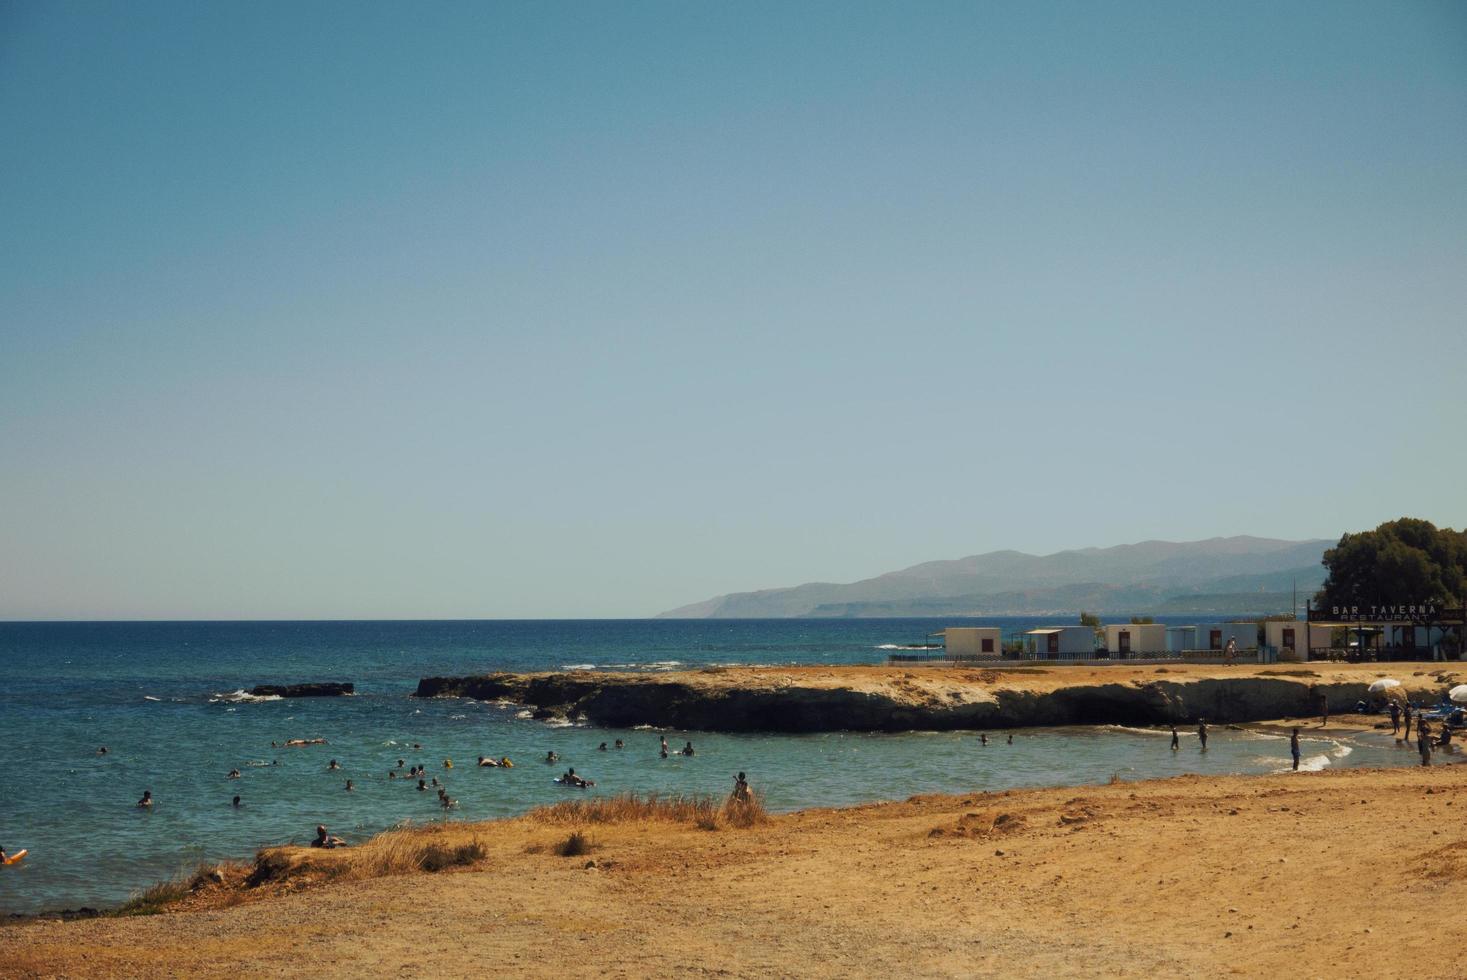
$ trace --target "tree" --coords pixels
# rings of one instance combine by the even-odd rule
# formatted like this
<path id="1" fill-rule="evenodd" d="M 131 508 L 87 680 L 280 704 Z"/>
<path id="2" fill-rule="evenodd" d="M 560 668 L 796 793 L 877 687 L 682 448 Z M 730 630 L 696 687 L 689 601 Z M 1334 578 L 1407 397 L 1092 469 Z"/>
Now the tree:
<path id="1" fill-rule="evenodd" d="M 1134 625 L 1141 625 L 1154 624 L 1154 617 L 1150 616 L 1132 616 L 1130 619 L 1130 623 Z"/>
<path id="2" fill-rule="evenodd" d="M 1089 613 L 1082 610 L 1079 615 L 1080 625 L 1091 627 L 1098 641 L 1103 636 L 1103 623 L 1098 615 Z"/>
<path id="3" fill-rule="evenodd" d="M 1403 518 L 1382 524 L 1372 531 L 1344 534 L 1336 546 L 1325 551 L 1322 561 L 1329 574 L 1316 599 L 1320 605 L 1384 605 L 1429 603 L 1457 605 L 1467 591 L 1467 531 L 1460 532 L 1447 528 L 1439 529 L 1426 520 Z"/>

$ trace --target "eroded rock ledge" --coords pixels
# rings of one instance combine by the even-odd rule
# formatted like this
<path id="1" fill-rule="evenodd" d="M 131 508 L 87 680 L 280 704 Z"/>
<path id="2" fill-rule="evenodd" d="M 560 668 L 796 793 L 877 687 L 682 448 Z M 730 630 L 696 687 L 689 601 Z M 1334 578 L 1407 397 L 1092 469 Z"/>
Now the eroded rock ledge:
<path id="1" fill-rule="evenodd" d="M 1321 669 L 1239 668 L 1230 676 L 1215 668 L 1108 667 L 1096 669 L 1064 667 L 1007 670 L 867 668 L 736 668 L 651 674 L 565 673 L 497 673 L 479 676 L 422 678 L 415 694 L 419 697 L 466 697 L 528 705 L 540 716 L 582 717 L 599 725 L 623 727 L 641 724 L 699 730 L 788 732 L 941 730 L 1085 724 L 1148 725 L 1197 722 L 1236 723 L 1316 714 L 1323 696 L 1337 713 L 1352 708 L 1381 671 L 1321 665 Z M 1420 672 L 1406 683 L 1414 699 L 1435 701 L 1438 692 L 1457 678 L 1447 671 Z"/>
<path id="2" fill-rule="evenodd" d="M 276 696 L 285 698 L 346 696 L 354 693 L 354 684 L 349 682 L 317 682 L 283 685 L 257 685 L 248 692 L 253 696 L 260 697 Z"/>

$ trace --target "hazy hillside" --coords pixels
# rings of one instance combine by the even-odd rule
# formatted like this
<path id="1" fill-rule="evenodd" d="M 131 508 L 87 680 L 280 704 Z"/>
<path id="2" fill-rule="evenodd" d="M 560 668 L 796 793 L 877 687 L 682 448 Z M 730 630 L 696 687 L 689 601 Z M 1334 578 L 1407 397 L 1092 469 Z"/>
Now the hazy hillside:
<path id="1" fill-rule="evenodd" d="M 1101 549 L 1087 548 L 1038 557 L 1014 551 L 1001 551 L 954 560 L 928 562 L 850 584 L 818 583 L 725 595 L 662 613 L 663 618 L 754 618 L 955 615 L 959 614 L 1066 613 L 1086 609 L 1102 612 L 1161 612 L 1181 606 L 1188 611 L 1271 612 L 1289 609 L 1292 584 L 1297 580 L 1300 596 L 1311 595 L 1324 579 L 1321 556 L 1332 540 L 1288 541 L 1239 536 L 1184 543 L 1152 541 Z"/>

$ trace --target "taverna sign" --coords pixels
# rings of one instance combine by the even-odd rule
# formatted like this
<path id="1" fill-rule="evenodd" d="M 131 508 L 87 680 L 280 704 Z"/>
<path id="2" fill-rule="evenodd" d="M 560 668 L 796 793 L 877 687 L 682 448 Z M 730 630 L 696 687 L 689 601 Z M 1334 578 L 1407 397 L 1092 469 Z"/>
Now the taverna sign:
<path id="1" fill-rule="evenodd" d="M 1347 622 L 1435 622 L 1441 619 L 1442 611 L 1436 603 L 1425 603 L 1382 605 L 1371 604 L 1353 605 L 1335 605 L 1310 610 L 1310 618 L 1316 621 Z"/>

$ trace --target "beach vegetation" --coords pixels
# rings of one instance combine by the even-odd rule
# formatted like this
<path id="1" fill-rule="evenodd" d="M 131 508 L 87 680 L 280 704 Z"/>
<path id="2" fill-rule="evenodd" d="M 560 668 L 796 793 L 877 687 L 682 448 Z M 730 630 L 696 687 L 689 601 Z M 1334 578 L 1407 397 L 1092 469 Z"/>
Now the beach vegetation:
<path id="1" fill-rule="evenodd" d="M 580 830 L 574 830 L 566 838 L 555 846 L 554 853 L 562 857 L 572 857 L 583 856 L 589 853 L 595 846 L 589 835 Z"/>

